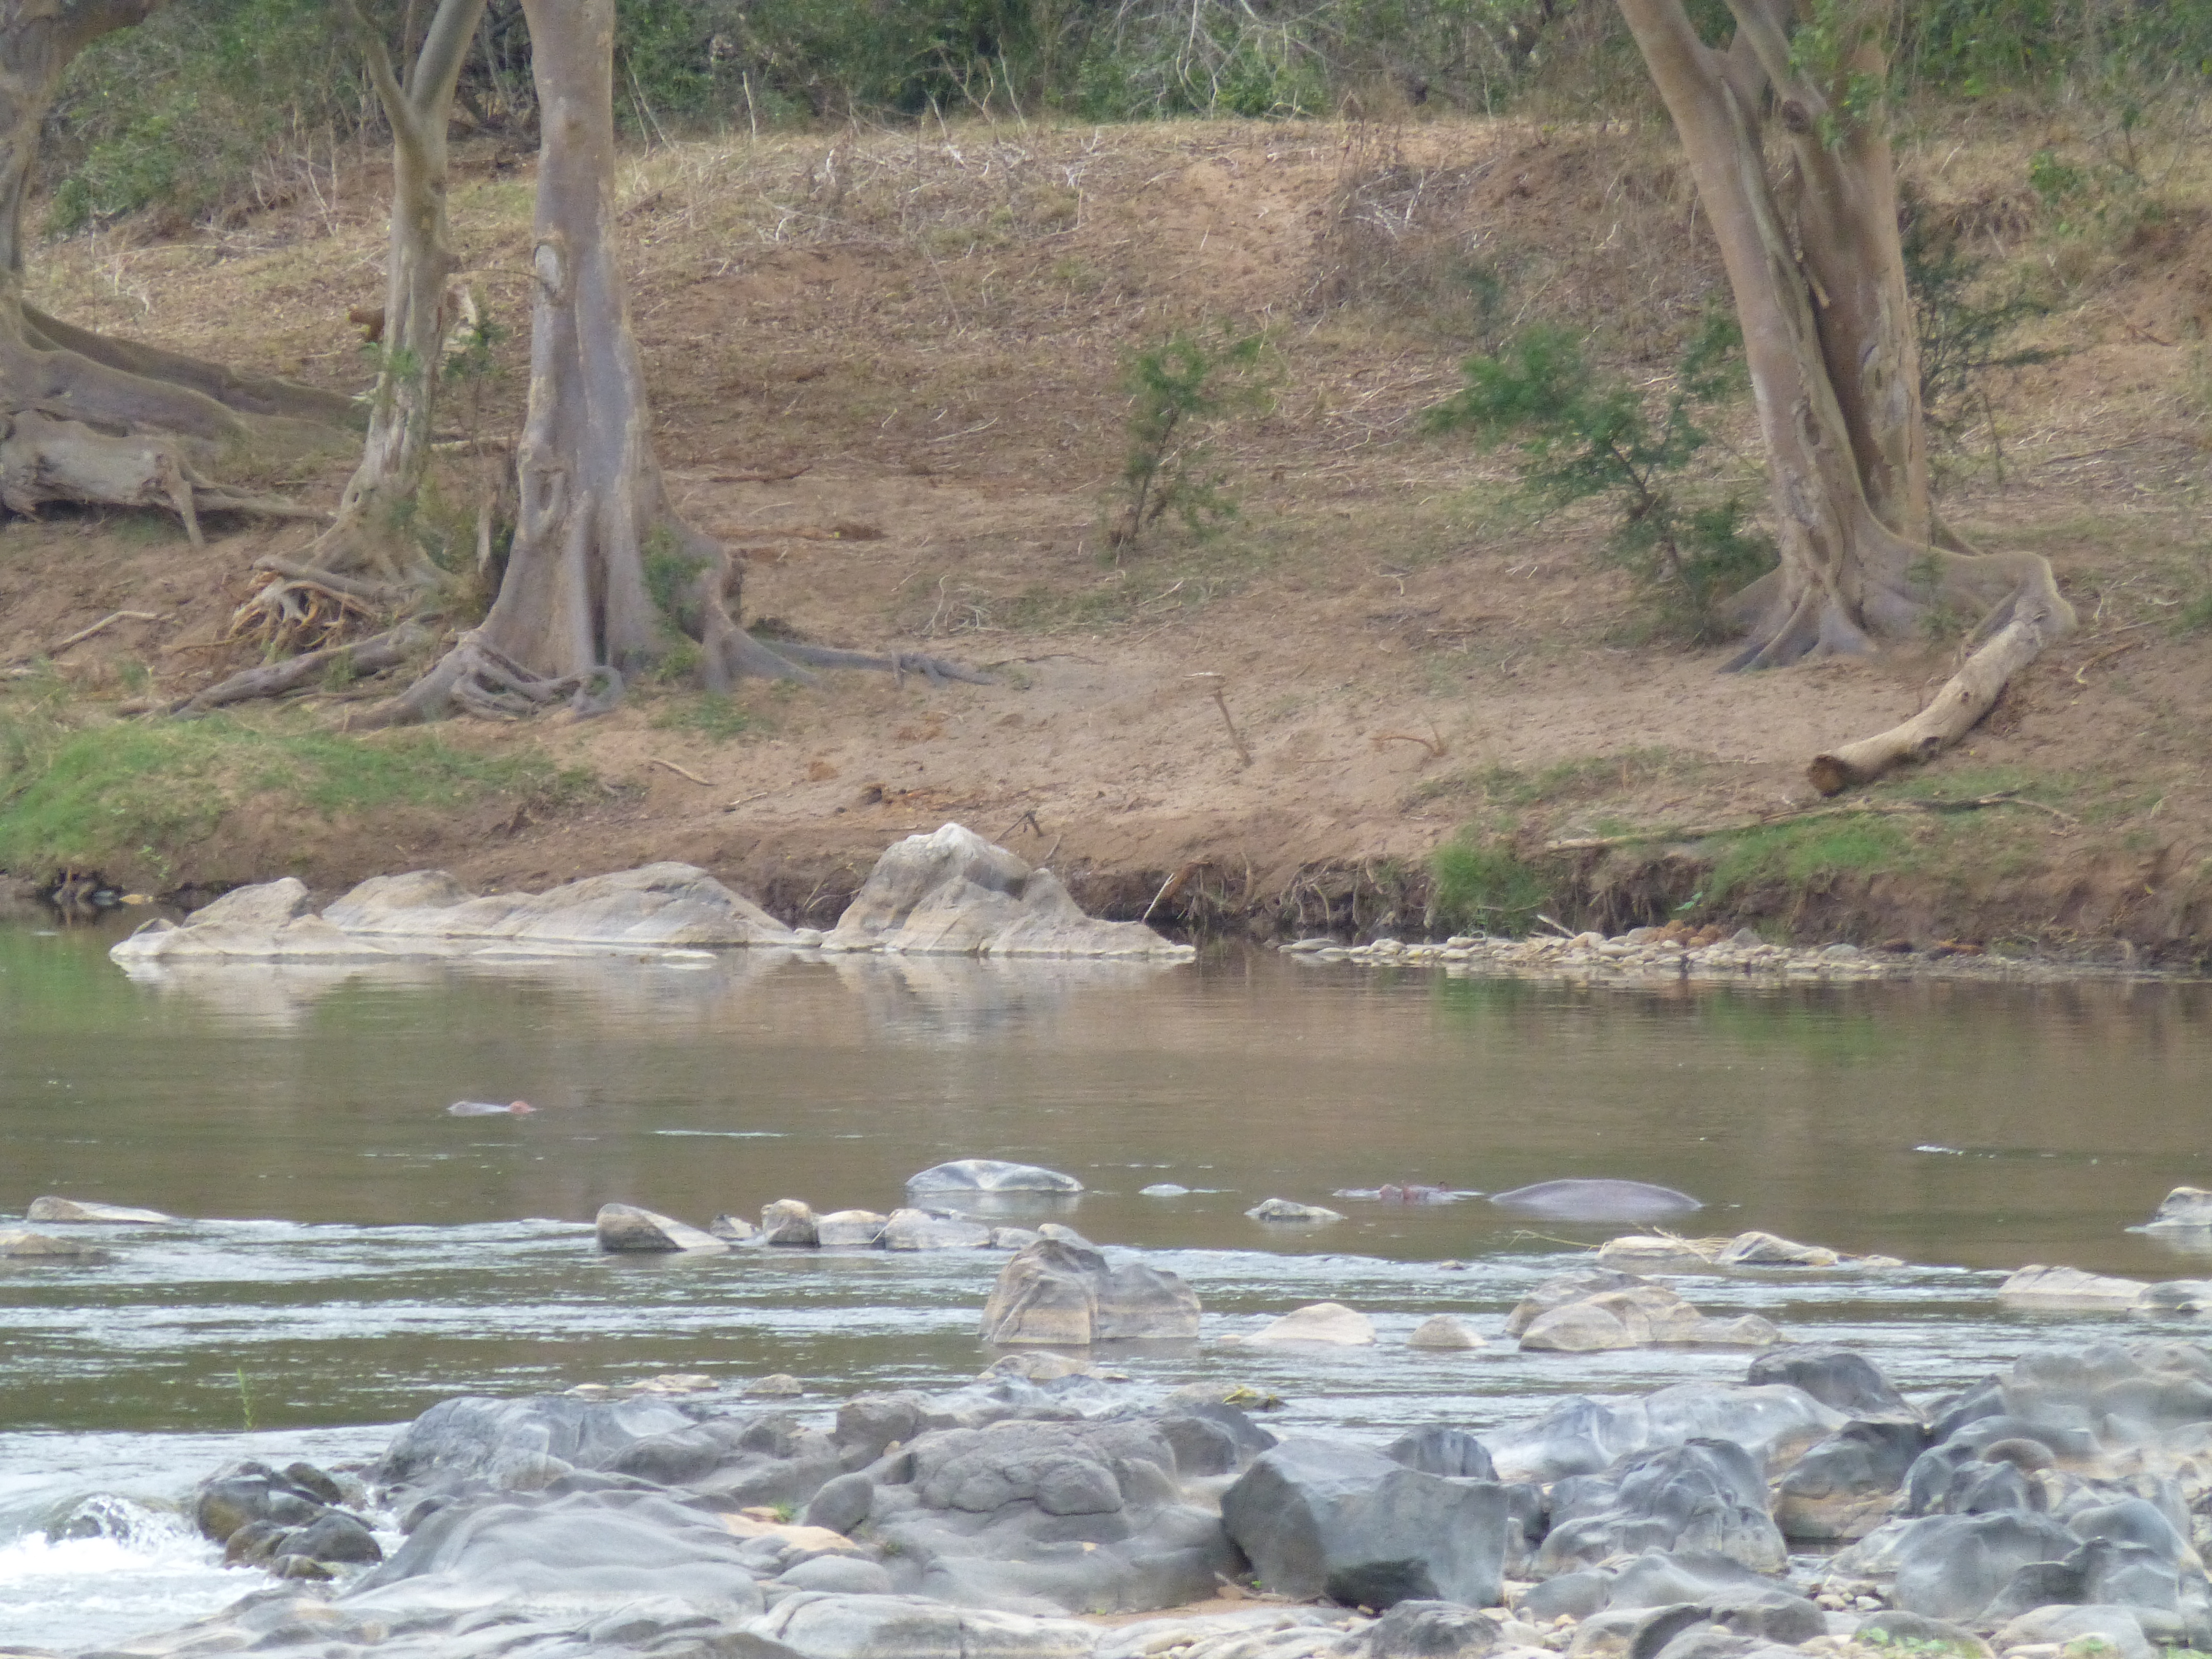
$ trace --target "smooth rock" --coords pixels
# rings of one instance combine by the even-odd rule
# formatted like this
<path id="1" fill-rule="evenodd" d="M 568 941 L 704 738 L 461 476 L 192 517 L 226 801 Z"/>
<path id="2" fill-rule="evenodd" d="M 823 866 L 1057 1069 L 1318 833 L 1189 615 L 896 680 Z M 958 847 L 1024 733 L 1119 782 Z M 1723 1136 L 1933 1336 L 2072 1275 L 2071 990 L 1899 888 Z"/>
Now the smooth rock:
<path id="1" fill-rule="evenodd" d="M 612 1203 L 601 1206 L 594 1224 L 599 1249 L 610 1253 L 720 1252 L 729 1249 L 727 1241 L 657 1212 L 630 1205 Z"/>
<path id="2" fill-rule="evenodd" d="M 1383 1449 L 1386 1456 L 1405 1467 L 1443 1476 L 1496 1480 L 1495 1464 L 1478 1437 L 1466 1430 L 1438 1423 L 1407 1431 Z"/>
<path id="3" fill-rule="evenodd" d="M 1324 1206 L 1300 1203 L 1279 1197 L 1269 1197 L 1244 1212 L 1247 1218 L 1270 1223 L 1335 1223 L 1346 1219 L 1343 1214 Z"/>
<path id="4" fill-rule="evenodd" d="M 817 1243 L 825 1248 L 875 1247 L 887 1224 L 888 1217 L 870 1211 L 855 1209 L 832 1212 L 816 1219 Z"/>
<path id="5" fill-rule="evenodd" d="M 2014 1305 L 2124 1310 L 2135 1306 L 2148 1286 L 2142 1281 L 2092 1274 L 2074 1267 L 2032 1265 L 2021 1267 L 2006 1279 L 1997 1291 L 1998 1301 Z"/>
<path id="6" fill-rule="evenodd" d="M 2212 1190 L 2186 1186 L 2174 1188 L 2160 1203 L 2152 1217 L 2144 1224 L 2146 1230 L 2212 1230 Z"/>
<path id="7" fill-rule="evenodd" d="M 1158 1182 L 1139 1189 L 1139 1195 L 1156 1198 L 1172 1198 L 1189 1195 L 1192 1189 L 1174 1182 Z"/>
<path id="8" fill-rule="evenodd" d="M 990 1159 L 969 1158 L 940 1164 L 908 1177 L 904 1186 L 909 1194 L 1076 1194 L 1085 1190 L 1081 1182 L 1072 1176 L 1038 1166 Z"/>
<path id="9" fill-rule="evenodd" d="M 1746 1449 L 1772 1476 L 1783 1474 L 1809 1446 L 1844 1426 L 1847 1418 L 1792 1386 L 1685 1382 L 1639 1396 L 1603 1401 L 1571 1395 L 1531 1421 L 1486 1431 L 1483 1439 L 1504 1480 L 1553 1482 L 1568 1475 L 1601 1473 L 1632 1454 L 1700 1438 L 1724 1440 Z"/>
<path id="10" fill-rule="evenodd" d="M 1713 1255 L 1699 1242 L 1664 1236 L 1628 1235 L 1607 1241 L 1597 1251 L 1596 1259 L 1601 1267 L 1635 1273 L 1659 1271 L 1693 1271 L 1711 1266 Z"/>
<path id="11" fill-rule="evenodd" d="M 1502 1621 L 1464 1604 L 1446 1601 L 1406 1600 L 1396 1602 L 1365 1632 L 1364 1659 L 1480 1659 L 1499 1643 Z"/>
<path id="12" fill-rule="evenodd" d="M 1565 1179 L 1534 1184 L 1492 1195 L 1490 1201 L 1502 1207 L 1547 1219 L 1590 1221 L 1649 1221 L 1692 1212 L 1703 1207 L 1702 1202 L 1680 1191 L 1640 1182 L 1608 1179 Z"/>
<path id="13" fill-rule="evenodd" d="M 113 1259 L 109 1252 L 76 1240 L 66 1240 L 25 1230 L 0 1230 L 0 1258 L 62 1264 L 94 1264 Z"/>
<path id="14" fill-rule="evenodd" d="M 1926 1653 L 1934 1646 L 1948 1647 L 1958 1659 L 1991 1659 L 1990 1645 L 1964 1626 L 1898 1609 L 1887 1609 L 1858 1620 L 1854 1630 L 1855 1639 L 1866 1645 L 1900 1647 L 1911 1644 L 1915 1651 Z"/>
<path id="15" fill-rule="evenodd" d="M 1694 1438 L 1683 1444 L 1636 1455 L 1600 1475 L 1574 1477 L 1556 1485 L 1552 1494 L 1552 1528 L 1535 1558 L 1541 1576 L 1596 1565 L 1613 1557 L 1652 1550 L 1705 1550 L 1762 1572 L 1781 1572 L 1788 1553 L 1781 1533 L 1768 1515 L 1766 1486 L 1759 1462 L 1741 1446 L 1724 1441 Z"/>
<path id="16" fill-rule="evenodd" d="M 1773 1510 L 1777 1523 L 1789 1539 L 1812 1541 L 1850 1540 L 1863 1537 L 1889 1516 L 1908 1472 L 1926 1445 L 1927 1432 L 1916 1420 L 1889 1417 L 1876 1420 L 1855 1421 L 1807 1451 L 1778 1486 Z"/>
<path id="17" fill-rule="evenodd" d="M 1368 1316 L 1334 1301 L 1304 1306 L 1279 1318 L 1258 1332 L 1243 1339 L 1250 1345 L 1310 1343 L 1346 1346 L 1374 1345 L 1376 1339 L 1375 1325 Z"/>
<path id="18" fill-rule="evenodd" d="M 723 1212 L 714 1218 L 708 1230 L 713 1236 L 732 1243 L 750 1243 L 757 1237 L 757 1229 L 750 1221 Z"/>
<path id="19" fill-rule="evenodd" d="M 1030 1344 L 1080 1346 L 1115 1340 L 1195 1338 L 1201 1309 L 1196 1294 L 1176 1275 L 1134 1262 L 1113 1269 L 1098 1251 L 1046 1239 L 1018 1251 L 1002 1269 L 984 1310 L 981 1334 L 985 1340 L 1001 1345 Z"/>
<path id="20" fill-rule="evenodd" d="M 323 920 L 349 934 L 373 939 L 446 939 L 606 948 L 708 948 L 793 944 L 791 930 L 696 866 L 674 862 L 660 862 L 562 884 L 541 893 L 472 896 L 442 872 L 421 872 L 366 880 L 324 910 Z"/>
<path id="21" fill-rule="evenodd" d="M 1752 1359 L 1745 1380 L 1752 1385 L 1784 1384 L 1798 1388 L 1824 1404 L 1856 1419 L 1921 1421 L 1921 1415 L 1863 1354 L 1854 1349 L 1830 1344 L 1790 1344 L 1777 1347 Z"/>
<path id="22" fill-rule="evenodd" d="M 1407 1339 L 1407 1346 L 1419 1349 L 1440 1351 L 1479 1349 L 1486 1346 L 1485 1340 L 1458 1318 L 1447 1315 L 1433 1316 L 1416 1328 Z"/>
<path id="23" fill-rule="evenodd" d="M 1364 1447 L 1327 1439 L 1291 1439 L 1261 1455 L 1222 1498 L 1221 1524 L 1253 1564 L 1266 1589 L 1301 1600 L 1324 1595 L 1341 1602 L 1383 1608 L 1407 1600 L 1441 1600 L 1485 1607 L 1499 1600 L 1509 1516 L 1505 1490 L 1495 1482 L 1443 1478 L 1409 1469 Z"/>
<path id="24" fill-rule="evenodd" d="M 1602 1267 L 1576 1270 L 1543 1280 L 1524 1296 L 1507 1316 L 1504 1334 L 1517 1337 L 1540 1315 L 1597 1293 L 1644 1285 L 1653 1282 L 1631 1273 Z"/>
<path id="25" fill-rule="evenodd" d="M 1188 958 L 1194 947 L 1171 944 L 1142 923 L 1102 921 L 1085 915 L 1052 872 L 1036 868 L 957 823 L 947 823 L 933 834 L 909 836 L 887 848 L 823 945 L 831 950 L 880 950 L 915 954 L 1025 955 Z"/>
<path id="26" fill-rule="evenodd" d="M 877 1241 L 883 1249 L 901 1251 L 951 1249 L 980 1249 L 991 1245 L 994 1230 L 984 1224 L 963 1218 L 937 1214 L 915 1208 L 899 1208 L 890 1215 Z"/>
<path id="27" fill-rule="evenodd" d="M 2072 1605 L 2039 1607 L 2012 1619 L 1996 1634 L 1995 1645 L 2000 1652 L 2034 1644 L 2056 1644 L 2071 1659 L 2156 1659 L 2157 1654 L 2132 1609 L 2120 1606 Z"/>
<path id="28" fill-rule="evenodd" d="M 1068 1620 L 1054 1620 L 949 1605 L 921 1596 L 800 1593 L 787 1596 L 747 1626 L 750 1630 L 807 1659 L 1085 1659 L 1097 1633 L 1095 1627 Z"/>
<path id="29" fill-rule="evenodd" d="M 1734 1237 L 1714 1257 L 1715 1264 L 1722 1267 L 1778 1265 L 1825 1267 L 1837 1265 L 1842 1259 L 1838 1252 L 1826 1247 L 1802 1244 L 1767 1232 L 1750 1231 Z"/>
<path id="30" fill-rule="evenodd" d="M 799 1200 L 783 1199 L 771 1202 L 763 1209 L 759 1232 L 760 1241 L 767 1245 L 805 1248 L 816 1247 L 821 1243 L 817 1218 L 810 1206 Z"/>
<path id="31" fill-rule="evenodd" d="M 25 1221 L 33 1224 L 155 1224 L 173 1223 L 178 1218 L 155 1210 L 76 1200 L 48 1195 L 34 1198 L 26 1212 Z"/>

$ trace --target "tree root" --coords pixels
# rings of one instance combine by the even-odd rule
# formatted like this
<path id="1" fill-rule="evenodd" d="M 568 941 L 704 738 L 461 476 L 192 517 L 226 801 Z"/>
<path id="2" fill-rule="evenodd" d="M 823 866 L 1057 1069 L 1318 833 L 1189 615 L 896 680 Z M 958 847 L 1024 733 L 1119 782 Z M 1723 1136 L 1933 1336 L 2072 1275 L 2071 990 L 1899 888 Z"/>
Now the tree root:
<path id="1" fill-rule="evenodd" d="M 347 729 L 370 730 L 435 720 L 456 708 L 482 719 L 519 720 L 564 699 L 579 719 L 611 712 L 624 690 L 623 677 L 612 667 L 599 667 L 583 673 L 556 677 L 538 676 L 486 641 L 480 629 L 471 629 L 425 674 L 404 693 L 348 720 Z"/>
<path id="2" fill-rule="evenodd" d="M 366 640 L 325 647 L 275 664 L 240 672 L 169 706 L 168 714 L 190 719 L 232 703 L 281 695 L 335 667 L 359 677 L 392 668 L 428 641 L 428 635 L 413 624 L 404 625 Z"/>

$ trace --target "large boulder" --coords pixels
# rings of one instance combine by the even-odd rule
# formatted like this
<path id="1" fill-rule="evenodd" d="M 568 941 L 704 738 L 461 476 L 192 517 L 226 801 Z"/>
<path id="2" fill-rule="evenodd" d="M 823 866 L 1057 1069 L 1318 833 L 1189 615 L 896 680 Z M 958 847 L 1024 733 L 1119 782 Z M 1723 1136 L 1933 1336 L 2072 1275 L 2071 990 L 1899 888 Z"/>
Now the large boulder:
<path id="1" fill-rule="evenodd" d="M 992 1243 L 994 1230 L 984 1223 L 946 1213 L 903 1207 L 892 1211 L 877 1240 L 881 1248 L 899 1252 L 947 1249 L 972 1249 L 988 1247 Z"/>
<path id="2" fill-rule="evenodd" d="M 26 1212 L 25 1220 L 32 1224 L 155 1224 L 173 1223 L 176 1218 L 157 1211 L 94 1202 L 87 1202 L 49 1195 L 34 1198 Z"/>
<path id="3" fill-rule="evenodd" d="M 1608 1609 L 1637 1610 L 1688 1604 L 1704 1604 L 1759 1594 L 1774 1587 L 1771 1577 L 1729 1557 L 1700 1551 L 1648 1553 L 1557 1575 L 1533 1586 L 1521 1596 L 1516 1607 L 1522 1617 L 1545 1624 L 1564 1615 L 1583 1620 Z"/>
<path id="4" fill-rule="evenodd" d="M 1342 1603 L 1384 1608 L 1406 1600 L 1446 1600 L 1478 1607 L 1497 1603 L 1500 1597 L 1510 1516 L 1505 1487 L 1493 1481 L 1437 1476 L 1413 1469 L 1365 1447 L 1316 1437 L 1289 1440 L 1260 1456 L 1222 1497 L 1221 1526 L 1250 1559 L 1265 1589 L 1302 1600 L 1325 1595 Z"/>
<path id="5" fill-rule="evenodd" d="M 1052 872 L 1037 869 L 957 823 L 947 823 L 933 834 L 911 836 L 887 848 L 823 945 L 824 951 L 883 951 L 918 954 L 1188 957 L 1193 947 L 1172 944 L 1140 923 L 1101 921 L 1085 915 Z"/>
<path id="6" fill-rule="evenodd" d="M 1745 1381 L 1752 1385 L 1784 1384 L 1796 1387 L 1822 1403 L 1856 1419 L 1919 1422 L 1922 1417 L 1864 1355 L 1854 1349 L 1830 1344 L 1793 1344 L 1776 1347 L 1752 1359 Z"/>
<path id="7" fill-rule="evenodd" d="M 980 1332 L 985 1340 L 1004 1346 L 1030 1344 L 1080 1346 L 1120 1340 L 1195 1338 L 1201 1309 L 1196 1294 L 1177 1275 L 1133 1262 L 1113 1268 L 1099 1251 L 1048 1238 L 1018 1249 L 1001 1271 L 987 1303 Z"/>
<path id="8" fill-rule="evenodd" d="M 1538 1314 L 1519 1334 L 1523 1351 L 1577 1352 L 1611 1351 L 1655 1346 L 1758 1347 L 1778 1342 L 1780 1334 L 1771 1322 L 1753 1314 L 1726 1321 L 1710 1318 L 1670 1288 L 1650 1282 L 1599 1291 Z"/>
<path id="9" fill-rule="evenodd" d="M 1556 1484 L 1551 1496 L 1552 1527 L 1536 1558 L 1537 1571 L 1544 1576 L 1595 1565 L 1615 1556 L 1651 1551 L 1698 1550 L 1721 1555 L 1760 1572 L 1780 1572 L 1788 1562 L 1783 1535 L 1768 1514 L 1766 1486 L 1759 1462 L 1739 1445 L 1723 1441 L 1695 1438 L 1685 1443 L 1632 1456 L 1600 1475 L 1574 1476 Z"/>
<path id="10" fill-rule="evenodd" d="M 236 889 L 194 912 L 180 925 L 161 918 L 151 919 L 110 949 L 110 958 L 126 967 L 157 962 L 245 960 L 311 960 L 384 955 L 377 945 L 352 938 L 337 927 L 310 913 L 308 890 L 296 878 Z"/>
<path id="11" fill-rule="evenodd" d="M 1085 1189 L 1079 1178 L 1042 1167 L 994 1159 L 969 1158 L 942 1163 L 909 1176 L 904 1185 L 910 1194 L 1079 1194 Z"/>
<path id="12" fill-rule="evenodd" d="M 0 1230 L 0 1258 L 41 1262 L 54 1265 L 102 1263 L 112 1260 L 111 1253 L 81 1239 L 64 1239 L 22 1229 Z"/>
<path id="13" fill-rule="evenodd" d="M 1893 1418 L 1854 1421 L 1809 1449 L 1778 1485 L 1774 1517 L 1786 1537 L 1810 1542 L 1860 1539 L 1889 1516 L 1908 1473 L 1925 1446 L 1927 1431 L 1917 1422 Z"/>
<path id="14" fill-rule="evenodd" d="M 1156 1425 L 1139 1420 L 1054 1423 L 1015 1418 L 978 1427 L 930 1430 L 868 1468 L 867 1536 L 881 1548 L 897 1588 L 960 1605 L 1020 1612 L 1147 1610 L 1206 1597 L 1235 1559 L 1214 1508 L 1184 1493 L 1176 1445 Z"/>
<path id="15" fill-rule="evenodd" d="M 707 948 L 792 944 L 792 931 L 696 866 L 661 862 L 558 885 L 542 893 L 472 896 L 442 872 L 423 872 L 364 881 L 325 910 L 322 919 L 349 934 L 377 939 L 499 941 L 505 945 L 623 948 Z"/>
<path id="16" fill-rule="evenodd" d="M 2136 1307 L 2148 1287 L 2145 1281 L 2094 1274 L 2070 1267 L 2028 1265 L 2011 1274 L 1998 1288 L 1999 1302 L 2013 1306 L 2092 1310 L 2102 1309 L 2127 1310 Z"/>
<path id="17" fill-rule="evenodd" d="M 1729 1441 L 1757 1458 L 1771 1478 L 1784 1472 L 1812 1445 L 1844 1426 L 1847 1418 L 1796 1388 L 1779 1383 L 1756 1386 L 1686 1382 L 1644 1395 L 1607 1401 L 1571 1395 L 1531 1422 L 1485 1432 L 1484 1440 L 1504 1480 L 1550 1482 L 1568 1475 L 1597 1474 L 1639 1452 L 1702 1438 Z"/>
<path id="18" fill-rule="evenodd" d="M 1542 1218 L 1565 1221 L 1645 1221 L 1688 1214 L 1703 1207 L 1702 1201 L 1676 1190 L 1641 1182 L 1609 1179 L 1565 1179 L 1534 1184 L 1493 1195 L 1489 1201 L 1502 1207 Z"/>
<path id="19" fill-rule="evenodd" d="M 1244 1343 L 1257 1345 L 1312 1343 L 1337 1346 L 1373 1346 L 1376 1338 L 1372 1319 L 1357 1310 L 1333 1301 L 1304 1306 L 1275 1320 L 1263 1328 L 1243 1338 Z"/>
<path id="20" fill-rule="evenodd" d="M 607 1253 L 717 1253 L 730 1249 L 726 1240 L 643 1207 L 616 1203 L 603 1205 L 595 1218 L 595 1234 L 599 1249 Z"/>

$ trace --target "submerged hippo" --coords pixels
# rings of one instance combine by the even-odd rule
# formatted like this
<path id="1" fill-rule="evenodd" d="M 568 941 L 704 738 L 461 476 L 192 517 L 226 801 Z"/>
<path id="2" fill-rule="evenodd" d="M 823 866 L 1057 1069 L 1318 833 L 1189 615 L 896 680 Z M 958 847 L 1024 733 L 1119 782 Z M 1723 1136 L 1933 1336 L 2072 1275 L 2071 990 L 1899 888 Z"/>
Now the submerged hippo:
<path id="1" fill-rule="evenodd" d="M 1680 1191 L 1645 1182 L 1613 1179 L 1565 1179 L 1531 1185 L 1492 1196 L 1492 1203 L 1531 1216 L 1556 1220 L 1577 1221 L 1648 1221 L 1702 1209 L 1702 1202 Z"/>

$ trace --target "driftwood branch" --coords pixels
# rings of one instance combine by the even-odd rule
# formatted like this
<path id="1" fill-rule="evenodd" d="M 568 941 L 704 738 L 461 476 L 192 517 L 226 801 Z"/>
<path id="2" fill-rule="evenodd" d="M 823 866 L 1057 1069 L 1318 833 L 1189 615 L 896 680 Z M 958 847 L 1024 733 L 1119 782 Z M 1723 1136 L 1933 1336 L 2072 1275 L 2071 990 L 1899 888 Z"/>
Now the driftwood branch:
<path id="1" fill-rule="evenodd" d="M 1686 842 L 1749 833 L 1790 823 L 1823 818 L 1856 816 L 1906 816 L 1928 813 L 1962 812 L 2011 805 L 2041 811 L 2072 828 L 2078 821 L 2073 816 L 2047 804 L 2021 797 L 2016 792 L 2008 791 L 1972 798 L 1913 799 L 1881 803 L 1860 803 L 1807 809 L 1733 823 L 1656 828 L 1606 836 L 1577 837 L 1547 842 L 1542 850 L 1547 854 L 1592 851 L 1660 842 Z"/>
<path id="2" fill-rule="evenodd" d="M 161 613 L 125 610 L 113 611 L 87 627 L 78 630 L 48 647 L 46 655 L 56 655 L 96 635 L 117 622 L 125 620 L 155 622 L 161 619 Z"/>

